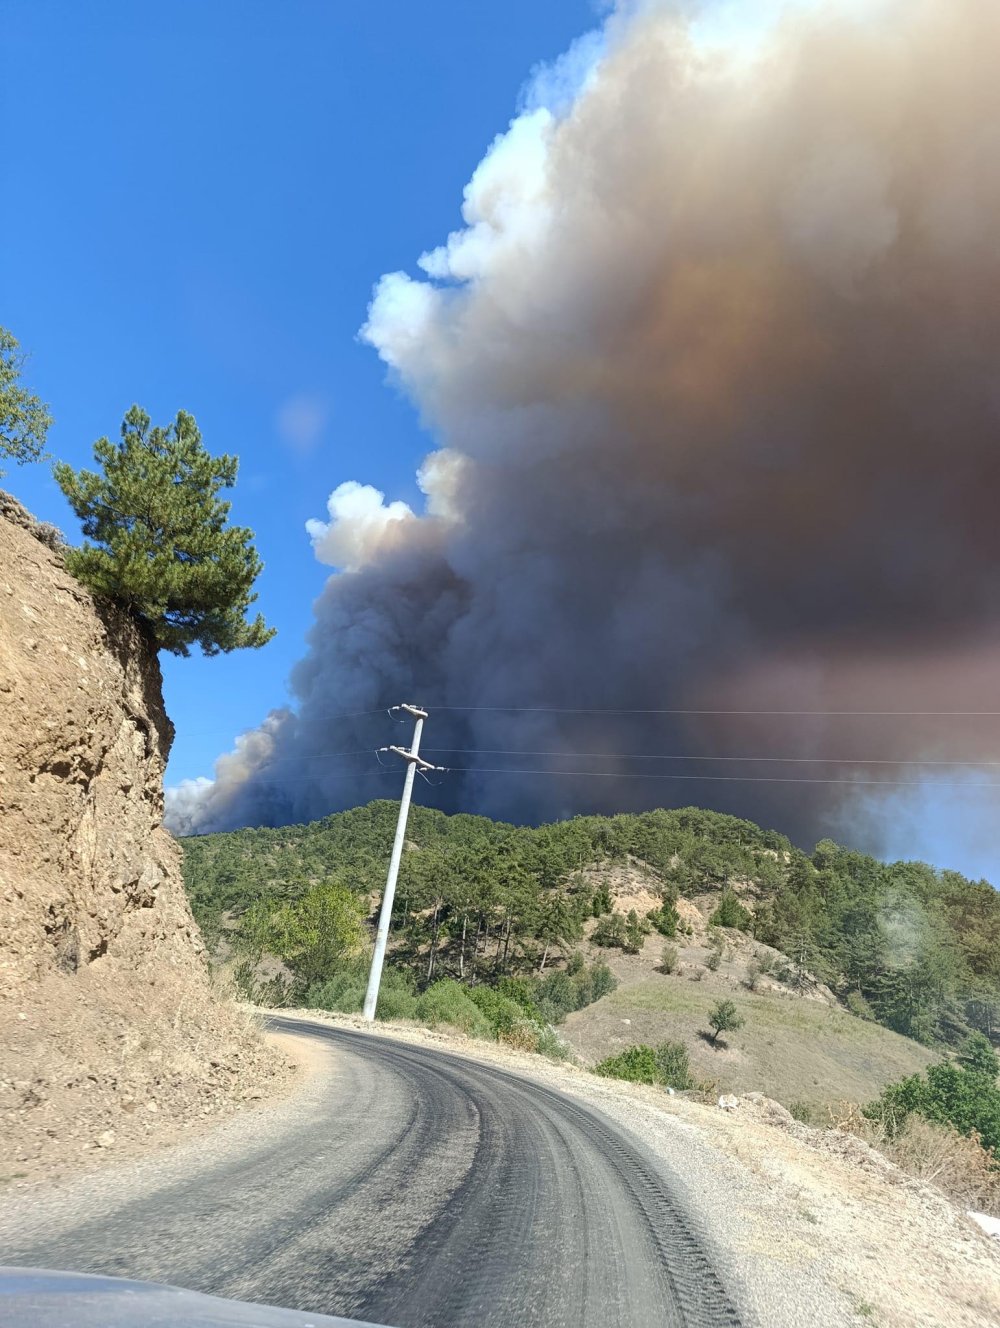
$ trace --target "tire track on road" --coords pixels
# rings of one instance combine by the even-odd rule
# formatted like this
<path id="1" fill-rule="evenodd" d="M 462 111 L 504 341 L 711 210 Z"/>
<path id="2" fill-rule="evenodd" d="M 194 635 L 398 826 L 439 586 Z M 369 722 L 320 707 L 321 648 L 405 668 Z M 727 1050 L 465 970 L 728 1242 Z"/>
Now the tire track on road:
<path id="1" fill-rule="evenodd" d="M 330 1054 L 330 1067 L 296 1097 L 275 1107 L 278 1137 L 230 1145 L 230 1152 L 207 1159 L 182 1180 L 150 1185 L 116 1203 L 104 1193 L 97 1209 L 81 1204 L 80 1222 L 62 1222 L 53 1236 L 9 1241 L 0 1261 L 163 1281 L 222 1296 L 360 1318 L 401 1328 L 499 1328 L 514 1323 L 559 1328 L 738 1328 L 739 1318 L 708 1253 L 711 1246 L 655 1161 L 623 1130 L 574 1099 L 497 1067 L 389 1038 L 293 1019 L 273 1019 L 273 1028 L 319 1042 Z"/>

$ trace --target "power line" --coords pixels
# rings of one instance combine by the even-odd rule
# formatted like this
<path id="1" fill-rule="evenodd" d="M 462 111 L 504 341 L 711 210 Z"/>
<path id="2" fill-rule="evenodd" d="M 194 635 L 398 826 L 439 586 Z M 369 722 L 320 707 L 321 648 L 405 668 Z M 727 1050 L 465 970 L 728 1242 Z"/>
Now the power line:
<path id="1" fill-rule="evenodd" d="M 734 782 L 800 784 L 841 784 L 855 786 L 891 787 L 897 786 L 929 788 L 984 789 L 1000 789 L 1000 782 L 982 783 L 911 780 L 875 780 L 809 777 L 692 775 L 688 774 L 654 774 L 614 771 L 584 771 L 524 769 L 505 767 L 453 767 L 448 772 L 460 774 L 478 773 L 528 775 L 567 778 L 583 777 L 628 780 L 636 779 L 711 782 Z"/>
<path id="2" fill-rule="evenodd" d="M 1000 767 L 1000 761 L 924 760 L 919 758 L 897 759 L 882 758 L 745 756 L 739 755 L 692 755 L 586 752 L 572 750 L 552 751 L 537 751 L 506 749 L 464 749 L 430 748 L 426 750 L 435 754 L 490 755 L 521 756 L 552 758 L 576 757 L 615 760 L 711 762 L 836 764 L 851 765 L 904 765 L 956 767 Z"/>
<path id="3" fill-rule="evenodd" d="M 566 779 L 593 778 L 687 782 L 724 782 L 859 786 L 882 787 L 910 787 L 972 790 L 981 789 L 1000 789 L 1000 782 L 880 779 L 854 779 L 833 777 L 669 774 L 626 771 L 591 771 L 585 770 L 458 766 L 438 769 L 444 774 L 492 774 L 538 776 Z M 369 768 L 350 771 L 323 772 L 315 775 L 286 776 L 281 783 L 315 782 L 332 778 L 362 780 L 372 777 L 399 776 L 403 770 Z"/>
<path id="4" fill-rule="evenodd" d="M 647 709 L 493 706 L 435 706 L 435 711 L 469 713 L 480 712 L 602 715 L 673 716 L 848 717 L 888 717 L 911 718 L 948 717 L 977 718 L 1000 717 L 1000 711 L 895 711 L 873 710 L 788 710 L 766 709 L 683 709 L 679 708 Z"/>
<path id="5" fill-rule="evenodd" d="M 1000 761 L 958 759 L 818 757 L 787 756 L 705 755 L 593 752 L 562 749 L 558 750 L 424 748 L 435 755 L 497 755 L 563 759 L 572 757 L 592 759 L 651 761 L 810 764 L 818 765 L 833 764 L 853 766 L 872 765 L 966 768 L 1000 767 Z M 256 773 L 280 764 L 330 760 L 339 758 L 370 757 L 373 753 L 373 747 L 354 750 L 270 758 L 255 768 Z"/>
<path id="6" fill-rule="evenodd" d="M 532 706 L 438 706 L 435 711 L 450 713 L 491 713 L 613 716 L 738 717 L 781 717 L 826 718 L 849 717 L 893 718 L 1000 718 L 1000 711 L 932 711 L 834 710 L 703 709 L 664 708 L 658 709 L 586 708 Z M 288 718 L 295 721 L 306 718 L 309 723 L 385 715 L 389 707 L 383 707 L 351 712 L 310 712 L 305 716 L 299 711 L 287 711 Z M 217 733 L 231 732 L 231 726 L 223 725 L 218 728 L 196 730 L 183 728 L 181 737 L 211 736 Z M 241 730 L 240 735 L 259 732 L 262 726 Z"/>

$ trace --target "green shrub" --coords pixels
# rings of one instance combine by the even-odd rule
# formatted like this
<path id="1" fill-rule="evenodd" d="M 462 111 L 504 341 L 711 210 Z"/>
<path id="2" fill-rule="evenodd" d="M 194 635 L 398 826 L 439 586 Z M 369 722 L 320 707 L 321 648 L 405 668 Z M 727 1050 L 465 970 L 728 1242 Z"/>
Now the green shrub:
<path id="1" fill-rule="evenodd" d="M 382 1020 L 413 1020 L 417 1018 L 416 1006 L 417 998 L 413 991 L 402 983 L 393 981 L 387 984 L 382 978 L 376 1008 L 376 1018 Z"/>
<path id="2" fill-rule="evenodd" d="M 1000 1059 L 989 1040 L 980 1032 L 973 1032 L 964 1041 L 958 1052 L 958 1060 L 965 1069 L 986 1075 L 989 1079 L 996 1079 L 1000 1072 Z"/>
<path id="3" fill-rule="evenodd" d="M 470 997 L 469 989 L 453 979 L 445 979 L 435 983 L 417 998 L 415 1005 L 415 1017 L 431 1027 L 447 1024 L 471 1036 L 492 1037 L 492 1028 L 490 1022 Z"/>
<path id="4" fill-rule="evenodd" d="M 616 990 L 618 981 L 607 965 L 603 963 L 597 963 L 590 968 L 590 1001 L 594 1002 Z"/>
<path id="5" fill-rule="evenodd" d="M 538 1021 L 542 1019 L 536 1003 L 536 984 L 531 978 L 506 976 L 501 978 L 496 988 L 501 994 L 517 1004 L 528 1018 Z"/>
<path id="6" fill-rule="evenodd" d="M 869 1003 L 859 991 L 849 991 L 845 999 L 845 1004 L 848 1011 L 857 1017 L 869 1021 L 873 1021 L 875 1016 Z"/>
<path id="7" fill-rule="evenodd" d="M 584 959 L 583 954 L 579 951 L 574 951 L 570 956 L 566 965 L 565 972 L 571 977 L 575 976 L 580 973 L 584 966 Z"/>
<path id="8" fill-rule="evenodd" d="M 655 1056 L 660 1083 L 681 1091 L 691 1089 L 694 1083 L 690 1070 L 689 1054 L 686 1047 L 680 1042 L 667 1041 L 659 1045 L 655 1051 Z"/>
<path id="9" fill-rule="evenodd" d="M 359 1013 L 363 1008 L 369 973 L 368 960 L 357 960 L 348 964 L 321 983 L 314 983 L 306 992 L 304 999 L 306 1007 L 346 1013 Z M 416 1019 L 416 999 L 410 974 L 386 965 L 382 974 L 376 1011 L 377 1019 Z"/>
<path id="10" fill-rule="evenodd" d="M 640 1044 L 629 1048 L 615 1056 L 609 1057 L 595 1066 L 595 1073 L 603 1077 L 612 1077 L 633 1082 L 656 1084 L 660 1081 L 660 1070 L 657 1062 L 656 1053 L 652 1047 Z"/>
<path id="11" fill-rule="evenodd" d="M 603 1077 L 612 1077 L 632 1082 L 666 1086 L 681 1090 L 688 1089 L 693 1086 L 687 1049 L 681 1043 L 667 1042 L 656 1048 L 643 1044 L 634 1045 L 614 1056 L 607 1058 L 594 1067 L 597 1074 Z"/>
<path id="12" fill-rule="evenodd" d="M 536 1017 L 547 1023 L 559 1024 L 567 1015 L 590 1004 L 613 991 L 617 986 L 617 980 L 605 964 L 600 962 L 588 968 L 582 969 L 572 976 L 567 971 L 556 970 L 537 982 L 535 990 Z"/>
<path id="13" fill-rule="evenodd" d="M 709 919 L 709 925 L 733 928 L 746 930 L 751 922 L 751 916 L 742 905 L 733 891 L 728 888 L 723 890 L 719 904 Z"/>
<path id="14" fill-rule="evenodd" d="M 521 1005 L 500 991 L 486 986 L 472 988 L 463 988 L 465 994 L 480 1011 L 488 1022 L 494 1037 L 509 1033 L 525 1022 L 525 1011 Z"/>
<path id="15" fill-rule="evenodd" d="M 712 949 L 709 953 L 705 962 L 708 969 L 714 972 L 720 968 L 722 957 L 721 952 L 717 949 Z"/>
<path id="16" fill-rule="evenodd" d="M 349 966 L 320 983 L 313 983 L 308 989 L 304 998 L 305 1005 L 310 1008 L 349 1013 L 353 1013 L 362 1011 L 367 982 L 367 976 L 354 966 Z"/>
<path id="17" fill-rule="evenodd" d="M 665 902 L 662 907 L 647 914 L 646 921 L 662 935 L 671 938 L 676 936 L 679 920 L 678 912 L 672 904 Z"/>
<path id="18" fill-rule="evenodd" d="M 548 1025 L 542 1025 L 538 1033 L 536 1051 L 549 1059 L 563 1061 L 570 1057 L 570 1049 L 566 1042 Z"/>
<path id="19" fill-rule="evenodd" d="M 793 1118 L 797 1121 L 809 1125 L 817 1124 L 817 1109 L 811 1104 L 805 1101 L 798 1100 L 789 1104 L 788 1109 Z"/>
<path id="20" fill-rule="evenodd" d="M 676 946 L 667 942 L 663 947 L 661 952 L 660 971 L 666 974 L 671 974 L 676 970 L 679 960 L 679 952 Z"/>
<path id="21" fill-rule="evenodd" d="M 925 1075 L 913 1075 L 888 1086 L 879 1098 L 864 1108 L 864 1116 L 881 1123 L 890 1137 L 895 1137 L 912 1113 L 937 1123 L 953 1125 L 962 1135 L 977 1134 L 985 1147 L 1000 1158 L 1000 1091 L 994 1077 L 947 1061 L 929 1067 Z"/>
<path id="22" fill-rule="evenodd" d="M 641 951 L 645 937 L 649 934 L 651 927 L 646 919 L 640 918 L 636 910 L 632 908 L 626 917 L 624 940 L 621 948 L 627 953 L 636 954 Z"/>
<path id="23" fill-rule="evenodd" d="M 627 940 L 625 919 L 619 914 L 613 913 L 600 920 L 591 937 L 594 944 L 607 948 L 625 948 Z"/>
<path id="24" fill-rule="evenodd" d="M 607 914 L 611 914 L 613 905 L 610 893 L 606 888 L 602 888 L 595 893 L 593 900 L 592 909 L 593 916 L 599 918 Z"/>
<path id="25" fill-rule="evenodd" d="M 583 977 L 583 973 L 572 979 L 565 971 L 556 970 L 539 981 L 536 990 L 536 1004 L 546 1022 L 559 1023 L 569 1013 L 577 1008 L 578 991 Z"/>

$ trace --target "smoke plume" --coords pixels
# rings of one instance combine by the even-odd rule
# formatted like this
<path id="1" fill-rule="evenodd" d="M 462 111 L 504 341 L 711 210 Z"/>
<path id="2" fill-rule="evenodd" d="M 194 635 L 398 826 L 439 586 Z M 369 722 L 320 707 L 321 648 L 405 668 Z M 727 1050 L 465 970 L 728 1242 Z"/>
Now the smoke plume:
<path id="1" fill-rule="evenodd" d="M 331 757 L 397 739 L 385 715 L 333 718 L 412 699 L 433 710 L 425 741 L 441 764 L 487 771 L 447 775 L 428 798 L 443 805 L 531 820 L 578 811 L 698 802 L 761 818 L 808 839 L 857 814 L 870 844 L 880 835 L 870 796 L 896 798 L 909 781 L 948 778 L 949 762 L 993 756 L 1000 720 L 927 713 L 997 710 L 1000 429 L 1000 79 L 1000 7 L 991 0 L 916 0 L 859 7 L 844 0 L 794 11 L 751 41 L 718 45 L 672 5 L 625 5 L 526 90 L 520 114 L 489 148 L 464 192 L 463 227 L 419 261 L 421 277 L 391 272 L 378 282 L 363 333 L 416 406 L 437 444 L 420 469 L 421 512 L 357 483 L 340 484 L 329 500 L 329 520 L 308 525 L 316 556 L 335 569 L 316 605 L 308 652 L 291 677 L 297 711 L 277 712 L 219 763 L 214 782 L 184 785 L 172 795 L 173 824 L 184 831 L 302 819 L 397 790 L 369 756 Z M 771 758 L 751 763 L 624 761 L 630 755 Z M 811 712 L 807 714 L 607 715 L 609 710 Z M 637 779 L 636 773 L 741 776 L 734 782 Z M 493 773 L 500 766 L 609 774 L 542 776 Z M 914 711 L 909 717 L 821 714 L 834 711 Z M 576 714 L 443 706 L 584 709 Z M 464 751 L 561 753 L 555 756 L 462 755 Z M 921 759 L 927 767 L 863 764 Z"/>

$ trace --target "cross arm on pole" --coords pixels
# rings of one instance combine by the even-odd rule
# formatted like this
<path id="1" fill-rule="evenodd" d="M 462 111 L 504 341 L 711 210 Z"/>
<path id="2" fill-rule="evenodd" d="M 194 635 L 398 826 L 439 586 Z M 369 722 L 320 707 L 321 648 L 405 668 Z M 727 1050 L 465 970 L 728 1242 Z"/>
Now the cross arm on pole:
<path id="1" fill-rule="evenodd" d="M 397 706 L 391 707 L 391 710 L 401 710 L 406 712 L 415 719 L 427 720 L 429 714 L 421 708 L 410 704 L 403 703 Z"/>
<path id="2" fill-rule="evenodd" d="M 431 764 L 412 751 L 394 745 L 376 749 L 380 752 L 393 753 L 416 767 L 421 772 L 435 771 L 444 772 L 449 768 Z"/>

